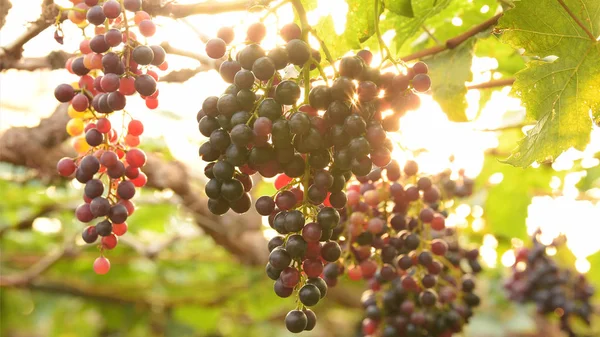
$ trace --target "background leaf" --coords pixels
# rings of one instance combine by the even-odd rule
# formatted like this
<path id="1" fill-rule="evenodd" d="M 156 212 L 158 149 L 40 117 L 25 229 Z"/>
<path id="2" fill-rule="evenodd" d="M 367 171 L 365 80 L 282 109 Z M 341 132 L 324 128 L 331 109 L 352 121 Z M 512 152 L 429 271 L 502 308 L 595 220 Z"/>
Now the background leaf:
<path id="1" fill-rule="evenodd" d="M 538 121 L 536 125 L 519 144 L 507 162 L 513 165 L 525 167 L 536 161 L 541 162 L 554 159 L 568 148 L 583 149 L 588 142 L 591 129 L 590 109 L 594 118 L 600 117 L 599 100 L 596 89 L 600 84 L 600 70 L 597 66 L 600 62 L 600 47 L 596 41 L 589 38 L 584 31 L 557 1 L 544 0 L 540 1 L 515 1 L 515 8 L 507 11 L 497 26 L 503 30 L 503 41 L 516 48 L 524 48 L 525 55 L 541 57 L 554 56 L 559 58 L 552 62 L 530 61 L 525 69 L 517 73 L 512 93 L 521 99 L 529 117 Z M 596 35 L 600 32 L 600 2 L 593 0 L 565 1 L 576 17 L 584 18 L 585 25 Z M 535 20 L 530 20 L 532 13 L 536 13 Z"/>
<path id="2" fill-rule="evenodd" d="M 467 104 L 466 97 L 467 89 L 464 83 L 472 80 L 472 75 L 471 68 L 473 56 L 473 52 L 476 40 L 471 39 L 455 48 L 438 54 L 430 58 L 424 60 L 428 65 L 430 70 L 429 74 L 432 80 L 432 87 L 433 97 L 440 105 L 443 110 L 451 121 L 459 122 L 463 122 L 467 121 L 466 113 Z"/>
<path id="3" fill-rule="evenodd" d="M 552 176 L 556 174 L 550 167 L 542 166 L 536 169 L 530 168 L 526 170 L 506 165 L 500 162 L 494 156 L 486 156 L 482 172 L 477 179 L 477 186 L 488 191 L 484 207 L 484 214 L 487 230 L 494 235 L 509 239 L 514 238 L 519 238 L 524 240 L 528 238 L 526 227 L 527 210 L 533 196 L 537 194 L 552 192 L 549 185 Z M 502 174 L 503 180 L 495 185 L 489 185 L 488 180 L 491 175 L 497 173 Z"/>
<path id="4" fill-rule="evenodd" d="M 396 14 L 403 16 L 410 17 L 414 17 L 414 14 L 412 6 L 412 0 L 383 0 L 384 4 L 387 9 Z"/>

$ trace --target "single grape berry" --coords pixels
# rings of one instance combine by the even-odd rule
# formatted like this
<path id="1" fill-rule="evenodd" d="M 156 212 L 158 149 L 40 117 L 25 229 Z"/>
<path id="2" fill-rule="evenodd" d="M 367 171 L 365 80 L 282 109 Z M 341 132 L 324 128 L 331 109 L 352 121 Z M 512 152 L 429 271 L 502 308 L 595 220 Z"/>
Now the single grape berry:
<path id="1" fill-rule="evenodd" d="M 274 75 L 275 71 L 275 65 L 271 59 L 267 57 L 261 57 L 254 62 L 252 67 L 252 71 L 257 79 L 264 81 L 268 80 Z"/>
<path id="2" fill-rule="evenodd" d="M 280 33 L 281 37 L 285 40 L 284 41 L 288 42 L 294 39 L 301 39 L 302 35 L 302 33 L 301 29 L 297 24 L 292 22 L 285 25 L 281 28 Z"/>
<path id="3" fill-rule="evenodd" d="M 286 327 L 290 332 L 295 333 L 299 333 L 305 330 L 308 324 L 308 320 L 307 316 L 303 311 L 297 310 L 292 310 L 286 315 L 285 320 Z"/>
<path id="4" fill-rule="evenodd" d="M 97 241 L 98 235 L 96 231 L 96 227 L 94 226 L 87 226 L 82 233 L 82 238 L 85 242 L 89 244 L 93 243 Z"/>
<path id="5" fill-rule="evenodd" d="M 217 32 L 217 37 L 223 40 L 226 44 L 230 44 L 234 39 L 235 36 L 234 31 L 232 27 L 221 27 Z"/>
<path id="6" fill-rule="evenodd" d="M 247 34 L 247 40 L 255 43 L 259 43 L 263 40 L 266 35 L 267 32 L 266 27 L 263 23 L 258 22 L 252 24 L 248 27 Z"/>
<path id="7" fill-rule="evenodd" d="M 75 92 L 72 86 L 68 84 L 61 84 L 56 87 L 56 88 L 54 92 L 55 96 L 56 99 L 60 102 L 64 103 L 68 102 L 74 97 L 75 93 Z"/>
<path id="8" fill-rule="evenodd" d="M 207 55 L 213 59 L 219 59 L 223 57 L 225 55 L 226 51 L 226 42 L 220 38 L 213 38 L 209 40 L 208 40 L 205 48 Z"/>
<path id="9" fill-rule="evenodd" d="M 109 260 L 102 256 L 96 259 L 93 264 L 93 268 L 95 273 L 101 275 L 107 274 L 110 269 L 110 264 Z"/>
<path id="10" fill-rule="evenodd" d="M 298 66 L 302 66 L 310 59 L 311 53 L 309 46 L 303 41 L 299 39 L 293 39 L 287 43 L 286 48 L 289 58 L 290 62 Z"/>
<path id="11" fill-rule="evenodd" d="M 151 64 L 154 58 L 154 51 L 149 47 L 144 45 L 140 45 L 140 46 L 135 47 L 132 54 L 133 60 L 140 65 L 147 65 Z"/>
<path id="12" fill-rule="evenodd" d="M 414 89 L 418 92 L 425 92 L 430 89 L 431 85 L 431 80 L 429 76 L 425 74 L 421 73 L 415 76 L 412 81 L 412 85 Z"/>
<path id="13" fill-rule="evenodd" d="M 305 284 L 299 291 L 298 295 L 300 300 L 304 305 L 308 306 L 312 306 L 316 305 L 319 301 L 321 297 L 320 291 L 319 290 L 315 285 L 311 284 Z"/>
<path id="14" fill-rule="evenodd" d="M 278 84 L 275 91 L 275 100 L 283 105 L 292 105 L 296 103 L 300 97 L 301 93 L 300 87 L 298 85 L 295 81 L 286 80 Z"/>

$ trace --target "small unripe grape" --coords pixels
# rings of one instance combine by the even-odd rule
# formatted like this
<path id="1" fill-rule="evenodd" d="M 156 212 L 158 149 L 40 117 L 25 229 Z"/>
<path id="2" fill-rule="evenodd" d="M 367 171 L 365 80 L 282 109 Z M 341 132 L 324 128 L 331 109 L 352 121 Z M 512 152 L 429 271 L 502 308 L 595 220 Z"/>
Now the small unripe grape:
<path id="1" fill-rule="evenodd" d="M 93 264 L 93 268 L 95 273 L 101 275 L 107 274 L 110 269 L 110 261 L 104 257 L 102 256 L 96 259 Z"/>

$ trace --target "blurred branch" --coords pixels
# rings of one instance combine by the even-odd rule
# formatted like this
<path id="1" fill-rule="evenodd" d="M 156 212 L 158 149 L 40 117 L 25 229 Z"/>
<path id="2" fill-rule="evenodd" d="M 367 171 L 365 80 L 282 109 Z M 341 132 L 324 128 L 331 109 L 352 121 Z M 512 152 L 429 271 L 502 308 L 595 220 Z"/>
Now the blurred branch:
<path id="1" fill-rule="evenodd" d="M 76 255 L 77 251 L 74 247 L 72 238 L 70 238 L 65 240 L 63 247 L 58 248 L 41 259 L 27 270 L 16 275 L 2 276 L 0 278 L 0 287 L 23 286 L 31 283 L 36 278 L 45 272 L 62 258 L 68 255 Z"/>
<path id="2" fill-rule="evenodd" d="M 166 250 L 173 245 L 181 240 L 183 236 L 179 234 L 175 234 L 165 240 L 151 244 L 147 246 L 142 243 L 131 236 L 124 236 L 120 237 L 120 242 L 131 247 L 142 256 L 152 260 L 156 258 L 161 252 Z M 185 239 L 192 239 L 194 235 L 186 235 Z"/>
<path id="3" fill-rule="evenodd" d="M 187 18 L 177 20 L 187 25 L 193 32 L 197 34 L 198 38 L 204 43 L 208 42 L 208 41 L 210 38 L 210 36 L 209 36 L 195 27 Z"/>
<path id="4" fill-rule="evenodd" d="M 510 86 L 514 84 L 515 80 L 515 78 L 508 78 L 504 79 L 492 80 L 491 81 L 478 84 L 475 84 L 467 86 L 467 90 L 484 89 L 499 87 Z"/>
<path id="5" fill-rule="evenodd" d="M 12 69 L 25 71 L 50 70 L 64 69 L 66 61 L 71 57 L 76 55 L 61 51 L 53 51 L 45 57 L 35 57 L 23 58 L 16 60 L 2 70 Z M 206 62 L 195 68 L 189 69 L 174 70 L 160 77 L 160 82 L 172 82 L 183 83 L 199 73 L 219 68 L 221 60 L 211 60 L 207 58 L 203 58 L 200 54 L 189 53 L 179 49 L 175 49 L 177 53 L 170 53 L 197 59 L 202 62 Z M 169 46 L 170 50 L 173 48 Z"/>
<path id="6" fill-rule="evenodd" d="M 55 23 L 56 18 L 61 12 L 53 0 L 43 0 L 41 16 L 29 26 L 26 32 L 16 39 L 0 49 L 0 71 L 12 69 L 33 71 L 39 69 L 57 69 L 64 67 L 64 62 L 60 65 L 47 57 L 25 59 L 21 61 L 23 49 L 25 44 Z M 259 0 L 255 1 L 243 0 L 224 2 L 204 2 L 192 4 L 181 4 L 170 2 L 164 3 L 160 0 L 144 0 L 144 10 L 155 16 L 168 16 L 174 18 L 181 18 L 198 14 L 215 14 L 236 11 L 244 11 L 257 7 L 261 8 L 266 6 L 274 0 Z M 10 2 L 6 0 L 0 0 L 0 28 L 4 24 L 6 15 L 10 7 Z M 214 61 L 202 56 L 197 60 L 218 67 Z M 68 12 L 64 11 L 59 21 L 65 21 Z M 67 53 L 59 54 L 59 56 L 65 57 Z"/>
<path id="7" fill-rule="evenodd" d="M 577 24 L 588 36 L 592 42 L 596 42 L 597 40 L 596 36 L 591 32 L 588 28 L 569 8 L 564 1 L 565 0 L 557 0 L 562 7 Z"/>
<path id="8" fill-rule="evenodd" d="M 181 204 L 191 212 L 197 225 L 217 243 L 226 249 L 244 263 L 260 265 L 266 261 L 268 254 L 261 228 L 262 224 L 260 216 L 254 212 L 248 212 L 244 215 L 228 214 L 224 216 L 215 216 L 208 209 L 206 197 L 201 189 L 192 184 L 192 179 L 183 163 L 176 161 L 166 161 L 158 153 L 148 153 L 148 160 L 143 170 L 148 176 L 147 187 L 161 190 L 170 189 L 180 198 Z M 41 176 L 50 179 L 60 179 L 56 171 L 56 162 L 63 157 L 74 157 L 78 154 L 65 142 L 69 137 L 65 130 L 69 117 L 66 112 L 68 104 L 61 104 L 51 116 L 42 120 L 37 127 L 18 127 L 10 128 L 0 135 L 0 161 L 36 169 Z"/>
<path id="9" fill-rule="evenodd" d="M 434 46 L 430 48 L 425 49 L 401 58 L 401 60 L 406 62 L 413 60 L 420 59 L 437 54 L 444 51 L 455 48 L 472 37 L 490 28 L 496 24 L 503 13 L 500 13 L 482 23 L 477 25 L 473 27 L 467 31 L 455 37 L 448 40 L 442 45 Z"/>
<path id="10" fill-rule="evenodd" d="M 516 124 L 506 125 L 495 128 L 475 129 L 475 131 L 492 132 L 502 131 L 516 129 L 520 130 L 524 127 L 526 126 L 530 126 L 532 124 L 524 123 L 518 123 L 520 124 Z"/>
<path id="11" fill-rule="evenodd" d="M 13 68 L 13 64 L 17 63 L 22 56 L 23 48 L 24 45 L 43 31 L 54 24 L 56 18 L 59 14 L 58 6 L 55 5 L 53 0 L 44 0 L 42 4 L 42 14 L 38 19 L 29 26 L 25 33 L 4 47 L 0 48 L 0 71 L 11 68 Z M 62 20 L 67 17 L 63 15 L 61 19 Z"/>
<path id="12" fill-rule="evenodd" d="M 64 283 L 60 283 L 53 281 L 38 281 L 21 286 L 33 290 L 73 296 L 115 304 L 131 304 L 144 307 L 153 307 L 157 306 L 167 308 L 183 305 L 197 306 L 202 307 L 216 307 L 222 305 L 241 290 L 246 289 L 246 285 L 224 289 L 223 293 L 212 299 L 201 299 L 186 297 L 176 298 L 161 296 L 132 296 L 128 294 L 116 292 L 114 287 L 103 288 L 96 285 L 77 285 Z"/>
<path id="13" fill-rule="evenodd" d="M 0 29 L 3 27 L 6 21 L 6 17 L 8 14 L 8 13 L 12 6 L 11 2 L 8 0 L 0 0 Z"/>
<path id="14" fill-rule="evenodd" d="M 440 40 L 436 37 L 435 36 L 425 25 L 421 25 L 423 26 L 421 27 L 424 31 L 437 45 L 441 45 L 442 44 Z"/>
<path id="15" fill-rule="evenodd" d="M 187 69 L 175 70 L 168 73 L 160 77 L 160 82 L 181 83 L 185 82 L 199 73 L 215 69 L 212 66 L 201 65 L 197 67 L 192 69 Z"/>
<path id="16" fill-rule="evenodd" d="M 220 65 L 221 61 L 212 59 L 206 55 L 193 52 L 186 50 L 176 48 L 170 45 L 166 40 L 165 42 L 161 43 L 161 47 L 169 54 L 177 55 L 194 59 L 205 65 L 218 69 L 218 65 Z"/>
<path id="17" fill-rule="evenodd" d="M 167 16 L 175 18 L 181 18 L 193 15 L 204 14 L 215 14 L 238 11 L 247 11 L 254 7 L 261 7 L 266 6 L 274 0 L 257 0 L 253 1 L 249 0 L 240 0 L 225 2 L 217 2 L 211 1 L 188 4 L 182 4 L 171 2 L 164 3 L 163 5 L 161 0 L 144 0 L 143 5 L 144 10 L 152 15 L 159 16 Z"/>
<path id="18" fill-rule="evenodd" d="M 45 69 L 50 70 L 63 69 L 67 60 L 75 54 L 70 54 L 63 51 L 52 51 L 47 56 L 41 57 L 33 57 L 16 59 L 12 63 L 6 64 L 1 64 L 2 68 L 0 70 L 14 69 L 17 70 L 30 71 L 43 70 Z"/>
<path id="19" fill-rule="evenodd" d="M 35 219 L 42 217 L 51 213 L 52 212 L 61 208 L 59 204 L 49 204 L 41 207 L 41 209 L 37 212 L 20 221 L 14 225 L 10 226 L 5 226 L 0 229 L 0 239 L 10 230 L 23 230 L 30 229 Z"/>

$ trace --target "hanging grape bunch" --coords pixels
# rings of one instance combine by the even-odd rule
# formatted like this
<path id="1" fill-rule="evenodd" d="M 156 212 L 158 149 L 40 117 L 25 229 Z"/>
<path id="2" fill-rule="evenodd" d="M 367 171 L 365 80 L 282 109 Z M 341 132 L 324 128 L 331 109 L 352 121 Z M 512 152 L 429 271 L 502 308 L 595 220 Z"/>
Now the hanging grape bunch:
<path id="1" fill-rule="evenodd" d="M 539 231 L 532 236 L 533 248 L 521 248 L 515 251 L 515 263 L 512 267 L 513 273 L 505 284 L 510 298 L 515 301 L 523 303 L 536 303 L 538 313 L 548 316 L 557 316 L 560 320 L 560 328 L 571 337 L 581 336 L 574 331 L 572 324 L 574 319 L 578 318 L 589 326 L 593 308 L 591 299 L 595 291 L 583 274 L 579 274 L 568 269 L 560 267 L 555 260 L 546 253 L 548 248 L 559 248 L 565 240 L 556 240 L 547 246 L 538 240 Z"/>
<path id="2" fill-rule="evenodd" d="M 94 36 L 81 41 L 78 55 L 66 61 L 66 70 L 80 77 L 77 83 L 59 85 L 55 90 L 55 96 L 58 101 L 69 104 L 68 112 L 71 119 L 67 125 L 67 133 L 74 137 L 74 146 L 79 156 L 72 158 L 62 158 L 57 165 L 58 173 L 65 177 L 73 177 L 84 185 L 84 203 L 76 209 L 76 216 L 81 222 L 94 224 L 85 228 L 82 235 L 84 241 L 91 244 L 97 241 L 99 236 L 101 256 L 94 262 L 94 271 L 99 274 L 108 273 L 110 264 L 103 251 L 112 249 L 118 244 L 118 237 L 127 231 L 126 218 L 133 213 L 135 208 L 131 200 L 136 193 L 136 188 L 146 185 L 147 177 L 140 169 L 146 162 L 146 154 L 137 147 L 144 129 L 142 121 L 131 119 L 124 109 L 128 98 L 138 93 L 145 101 L 147 107 L 154 110 L 158 105 L 157 73 L 152 68 L 167 69 L 166 54 L 162 47 L 143 45 L 130 28 L 136 27 L 144 37 L 154 36 L 156 28 L 149 14 L 141 10 L 141 0 L 108 1 L 86 0 L 77 2 L 68 14 L 68 19 L 81 28 L 93 30 Z M 126 122 L 122 130 L 115 130 L 109 118 L 119 111 L 119 118 Z M 57 26 L 57 41 L 62 42 L 62 28 Z"/>
<path id="3" fill-rule="evenodd" d="M 302 212 L 272 213 L 268 221 L 274 229 L 285 236 L 277 236 L 270 240 L 268 247 L 271 253 L 266 269 L 267 275 L 275 281 L 274 292 L 282 298 L 290 297 L 295 291 L 301 310 L 293 310 L 285 321 L 289 331 L 299 332 L 304 323 L 304 315 L 309 331 L 315 325 L 316 317 L 309 308 L 326 295 L 328 288 L 336 285 L 339 277 L 346 271 L 351 280 L 367 280 L 373 291 L 390 292 L 387 297 L 394 309 L 373 306 L 367 309 L 368 316 L 364 323 L 364 334 L 371 335 L 385 332 L 384 336 L 402 336 L 406 333 L 431 333 L 437 336 L 459 331 L 472 314 L 471 308 L 479 304 L 479 298 L 473 292 L 474 280 L 466 275 L 481 271 L 477 250 L 466 251 L 458 246 L 454 230 L 445 228 L 446 210 L 440 210 L 440 201 L 454 197 L 468 197 L 472 192 L 473 181 L 461 174 L 459 180 L 452 180 L 448 171 L 431 178 L 426 177 L 416 178 L 418 167 L 415 161 L 406 162 L 403 176 L 398 162 L 392 161 L 384 168 L 375 168 L 366 176 L 361 176 L 348 182 L 347 194 L 342 194 L 344 207 L 338 213 L 326 212 L 332 208 L 322 208 L 315 221 L 304 225 L 299 233 L 279 230 L 290 224 L 289 217 L 302 219 Z M 435 317 L 438 321 L 437 331 L 421 321 L 423 314 L 429 319 Z M 284 187 L 290 178 L 281 175 L 274 181 L 277 188 Z M 405 301 L 406 310 L 402 313 L 398 311 Z M 328 204 L 336 203 L 332 193 Z M 461 268 L 461 262 L 469 266 L 466 271 Z M 391 324 L 394 319 L 405 323 Z M 368 296 L 373 303 L 374 296 L 371 292 Z M 325 179 L 319 175 L 315 180 Z"/>
<path id="4" fill-rule="evenodd" d="M 210 212 L 221 215 L 231 209 L 239 214 L 245 212 L 252 206 L 248 193 L 252 186 L 249 176 L 257 172 L 264 177 L 277 177 L 278 193 L 274 196 L 262 196 L 255 202 L 258 213 L 269 218 L 270 225 L 284 237 L 276 237 L 269 243 L 270 255 L 266 270 L 269 277 L 275 280 L 274 290 L 281 298 L 296 294 L 298 307 L 286 316 L 286 327 L 293 332 L 313 329 L 317 317 L 306 307 L 315 305 L 326 294 L 327 284 L 320 276 L 323 270 L 323 261 L 334 262 L 342 256 L 340 246 L 330 239 L 340 220 L 339 210 L 346 206 L 345 185 L 352 175 L 365 176 L 375 167 L 385 167 L 390 161 L 393 147 L 385 132 L 398 130 L 398 120 L 407 110 L 419 108 L 419 99 L 413 90 L 426 91 L 430 85 L 426 64 L 418 63 L 406 74 L 380 73 L 379 69 L 369 67 L 373 54 L 365 50 L 354 56 L 342 58 L 339 65 L 339 74 L 330 85 L 314 85 L 310 80 L 310 68 L 319 66 L 321 55 L 304 41 L 301 29 L 294 23 L 284 26 L 279 34 L 287 44 L 266 52 L 259 44 L 266 34 L 265 25 L 257 23 L 250 26 L 247 33 L 247 45 L 221 65 L 220 72 L 225 81 L 232 84 L 221 97 L 207 97 L 198 115 L 200 133 L 210 139 L 200 147 L 199 154 L 208 163 L 205 173 L 209 180 L 205 188 Z M 206 53 L 213 58 L 223 57 L 227 52 L 227 42 L 219 37 L 207 42 Z M 288 67 L 300 68 L 298 78 L 284 78 L 280 72 Z M 381 89 L 385 95 L 379 97 Z"/>
<path id="5" fill-rule="evenodd" d="M 413 90 L 426 91 L 430 85 L 426 64 L 418 63 L 406 74 L 380 73 L 379 68 L 369 68 L 372 57 L 370 51 L 361 51 L 357 56 L 345 57 L 340 61 L 339 76 L 329 85 L 311 85 L 309 74 L 311 67 L 320 64 L 320 54 L 303 41 L 301 29 L 295 24 L 288 24 L 281 31 L 281 36 L 287 43 L 267 52 L 259 44 L 266 34 L 265 25 L 257 23 L 248 28 L 247 43 L 235 56 L 222 63 L 220 73 L 225 81 L 232 84 L 221 97 L 211 96 L 205 100 L 198 115 L 200 133 L 209 138 L 199 149 L 202 160 L 209 162 L 205 173 L 210 180 L 206 186 L 209 208 L 214 214 L 224 214 L 230 209 L 238 213 L 246 212 L 250 206 L 250 199 L 247 193 L 252 187 L 248 176 L 257 172 L 264 178 L 284 174 L 291 179 L 277 197 L 279 209 L 285 211 L 304 207 L 308 210 L 315 210 L 333 193 L 337 208 L 343 207 L 342 189 L 352 174 L 362 176 L 368 174 L 373 166 L 382 167 L 388 164 L 391 158 L 392 143 L 386 138 L 386 131 L 398 130 L 398 119 L 409 109 L 417 109 L 420 100 Z M 227 52 L 226 40 L 214 37 L 206 45 L 207 54 L 214 58 L 223 57 Z M 283 78 L 281 70 L 294 66 L 300 69 L 299 78 Z M 266 214 L 268 210 L 267 200 L 263 198 L 258 205 Z M 328 177 L 315 181 L 317 175 Z M 380 90 L 384 90 L 384 97 L 379 97 Z"/>
<path id="6" fill-rule="evenodd" d="M 441 201 L 457 196 L 467 197 L 471 192 L 472 181 L 462 175 L 459 180 L 451 180 L 448 171 L 432 177 L 422 176 L 418 178 L 418 164 L 408 160 L 403 169 L 393 160 L 384 170 L 377 169 L 349 184 L 347 193 L 348 203 L 341 215 L 342 222 L 335 234 L 344 252 L 340 261 L 326 265 L 323 274 L 327 285 L 335 286 L 339 277 L 346 271 L 349 278 L 356 281 L 363 279 L 368 282 L 370 289 L 363 294 L 365 317 L 362 323 L 362 334 L 366 336 L 450 336 L 455 332 L 459 332 L 472 314 L 472 308 L 479 304 L 479 297 L 473 293 L 475 285 L 473 275 L 481 271 L 477 250 L 463 250 L 458 243 L 455 229 L 445 227 L 446 210 L 441 209 Z"/>

